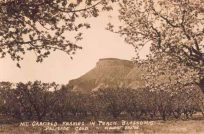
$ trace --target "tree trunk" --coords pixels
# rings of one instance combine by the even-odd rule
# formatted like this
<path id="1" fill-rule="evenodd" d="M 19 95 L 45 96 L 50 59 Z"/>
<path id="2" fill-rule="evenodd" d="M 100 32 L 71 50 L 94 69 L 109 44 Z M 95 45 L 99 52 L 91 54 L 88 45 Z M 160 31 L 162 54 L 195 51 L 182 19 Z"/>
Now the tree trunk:
<path id="1" fill-rule="evenodd" d="M 166 111 L 165 110 L 161 110 L 160 113 L 163 121 L 166 121 Z"/>
<path id="2" fill-rule="evenodd" d="M 204 92 L 204 78 L 202 78 L 199 83 L 198 85 L 200 88 L 203 94 Z"/>
<path id="3" fill-rule="evenodd" d="M 199 106 L 201 111 L 204 117 L 204 78 L 202 79 L 201 79 L 198 85 L 200 89 L 199 95 L 197 96 L 199 100 Z"/>

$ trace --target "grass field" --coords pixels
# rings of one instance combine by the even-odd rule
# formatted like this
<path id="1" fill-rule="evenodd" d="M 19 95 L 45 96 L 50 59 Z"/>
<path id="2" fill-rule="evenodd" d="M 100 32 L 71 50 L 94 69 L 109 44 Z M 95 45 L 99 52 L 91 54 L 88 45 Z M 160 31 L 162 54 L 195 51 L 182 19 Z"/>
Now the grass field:
<path id="1" fill-rule="evenodd" d="M 108 126 L 97 126 L 99 125 L 94 126 L 94 127 L 87 123 L 83 126 L 88 128 L 90 130 L 76 131 L 76 127 L 70 127 L 70 130 L 46 130 L 45 131 L 46 127 L 18 126 L 20 125 L 18 123 L 14 124 L 1 125 L 0 128 L 0 134 L 57 134 L 76 133 L 126 133 L 145 134 L 193 134 L 204 134 L 204 120 L 183 120 L 175 121 L 177 120 L 173 120 L 169 121 L 154 121 L 152 125 L 143 124 L 138 127 L 137 129 L 133 130 L 124 130 L 125 125 L 118 129 L 109 128 L 113 130 L 106 130 Z"/>

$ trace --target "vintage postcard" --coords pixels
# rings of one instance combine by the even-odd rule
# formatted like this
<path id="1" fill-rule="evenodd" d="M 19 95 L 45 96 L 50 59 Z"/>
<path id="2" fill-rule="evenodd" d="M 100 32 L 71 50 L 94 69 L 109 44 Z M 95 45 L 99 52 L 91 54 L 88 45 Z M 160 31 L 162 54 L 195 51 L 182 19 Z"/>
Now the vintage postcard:
<path id="1" fill-rule="evenodd" d="M 115 133 L 132 134 L 204 134 L 204 0 L 0 0 L 0 125 L 0 134 L 61 134 L 84 133 L 106 133 L 111 134 Z"/>

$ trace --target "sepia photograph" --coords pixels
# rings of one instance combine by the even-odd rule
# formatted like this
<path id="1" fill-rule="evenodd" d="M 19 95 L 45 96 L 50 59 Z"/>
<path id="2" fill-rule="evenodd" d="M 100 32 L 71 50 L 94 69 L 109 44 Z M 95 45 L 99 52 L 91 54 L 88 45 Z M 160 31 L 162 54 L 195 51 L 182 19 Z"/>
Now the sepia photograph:
<path id="1" fill-rule="evenodd" d="M 122 134 L 204 134 L 204 0 L 0 0 L 0 134 L 113 134 L 117 133 Z"/>

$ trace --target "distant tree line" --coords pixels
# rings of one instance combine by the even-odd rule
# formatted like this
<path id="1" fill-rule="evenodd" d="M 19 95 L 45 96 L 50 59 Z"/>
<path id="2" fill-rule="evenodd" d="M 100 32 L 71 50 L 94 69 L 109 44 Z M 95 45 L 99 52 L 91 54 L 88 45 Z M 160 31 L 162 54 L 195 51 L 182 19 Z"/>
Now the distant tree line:
<path id="1" fill-rule="evenodd" d="M 72 90 L 72 88 L 66 85 L 60 86 L 55 83 L 43 83 L 39 81 L 23 83 L 18 83 L 14 86 L 12 86 L 12 83 L 6 82 L 0 82 L 0 114 L 7 117 L 11 117 L 20 121 L 28 121 L 32 120 L 45 121 L 61 121 L 73 119 L 96 119 L 110 117 L 116 119 L 122 117 L 129 117 L 132 119 L 136 119 L 140 120 L 149 119 L 153 120 L 157 119 L 161 119 L 166 120 L 172 118 L 177 118 L 175 119 L 184 118 L 192 118 L 193 114 L 201 111 L 201 107 L 203 100 L 203 94 L 198 90 L 192 86 L 187 86 L 175 91 L 173 89 L 165 90 L 138 89 L 112 88 L 100 89 L 96 91 L 90 92 L 80 92 Z"/>

